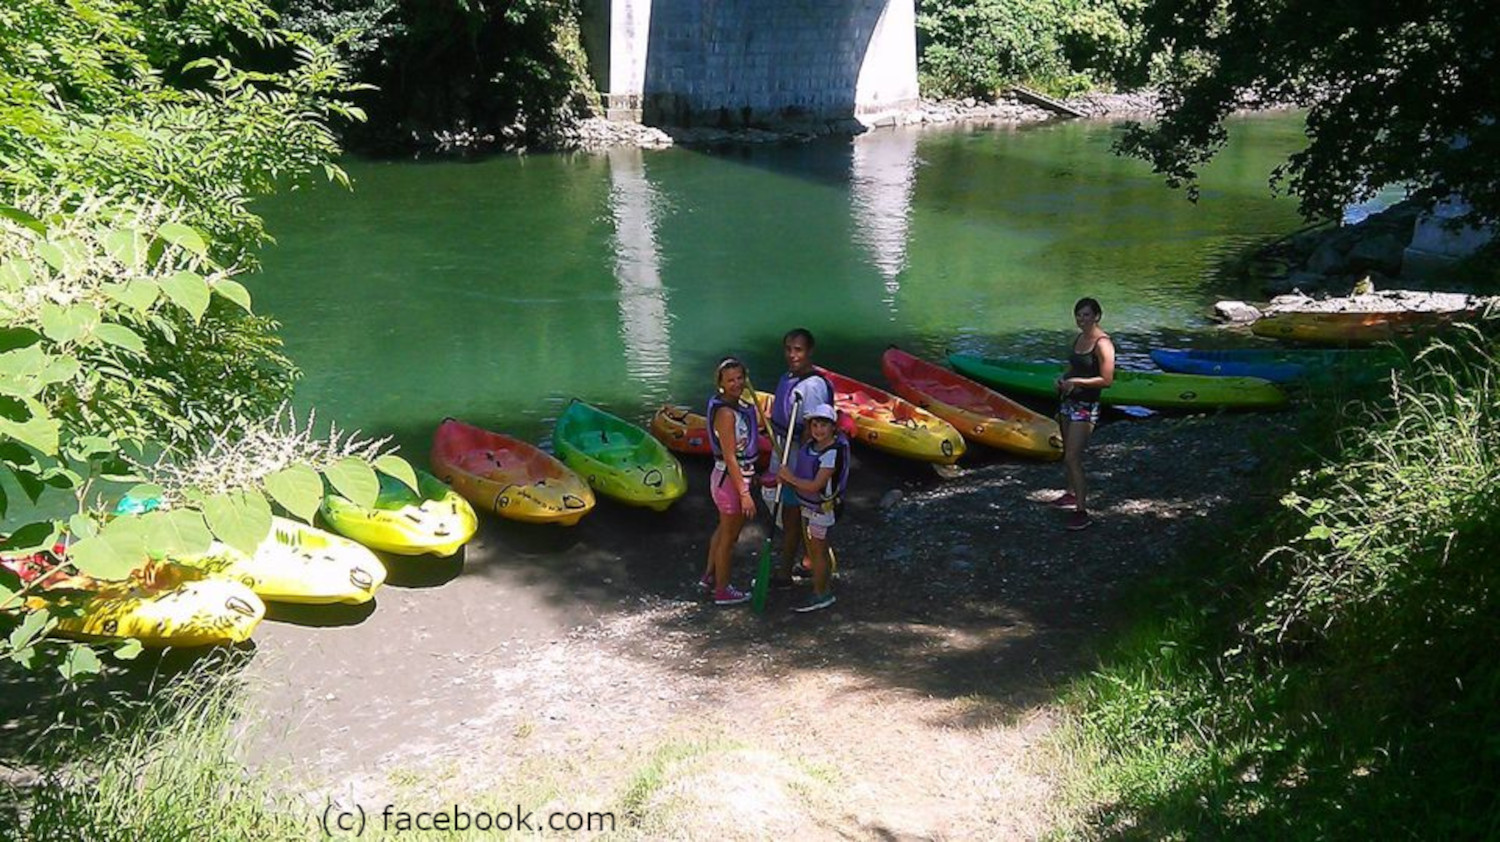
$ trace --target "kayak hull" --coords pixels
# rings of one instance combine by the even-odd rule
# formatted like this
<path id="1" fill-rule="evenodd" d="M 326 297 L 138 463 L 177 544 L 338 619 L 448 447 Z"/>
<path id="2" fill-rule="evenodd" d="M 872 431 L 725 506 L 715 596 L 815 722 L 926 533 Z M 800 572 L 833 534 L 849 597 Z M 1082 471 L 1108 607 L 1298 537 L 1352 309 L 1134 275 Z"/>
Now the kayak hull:
<path id="1" fill-rule="evenodd" d="M 207 553 L 197 556 L 171 558 L 173 562 L 199 571 L 208 576 L 233 580 L 245 585 L 264 601 L 303 604 L 362 604 L 371 600 L 386 580 L 386 568 L 370 549 L 350 539 L 278 516 L 273 518 L 271 532 L 251 556 L 220 542 L 214 542 Z"/>
<path id="2" fill-rule="evenodd" d="M 527 442 L 447 418 L 435 433 L 430 462 L 438 476 L 474 505 L 508 519 L 526 523 L 574 525 L 595 507 L 595 494 L 586 482 L 559 460 Z"/>
<path id="3" fill-rule="evenodd" d="M 1150 354 L 1154 363 L 1165 371 L 1210 376 L 1241 376 L 1256 377 L 1278 383 L 1297 383 L 1327 380 L 1372 381 L 1383 377 L 1400 358 L 1396 355 L 1370 351 L 1253 349 L 1198 350 L 1153 349 Z"/>
<path id="4" fill-rule="evenodd" d="M 904 458 L 941 464 L 953 464 L 966 452 L 964 438 L 950 423 L 910 402 L 870 385 L 824 369 L 818 369 L 833 387 L 835 403 L 838 409 L 853 419 L 855 434 L 851 438 L 866 445 Z"/>
<path id="5" fill-rule="evenodd" d="M 1258 378 L 1202 376 L 1198 375 L 1117 370 L 1113 384 L 1102 392 L 1101 403 L 1108 405 L 1135 405 L 1161 409 L 1273 409 L 1286 405 L 1286 395 L 1274 384 Z M 1067 371 L 1064 364 L 1027 362 L 1003 358 L 985 358 L 969 354 L 952 354 L 949 363 L 960 373 L 999 390 L 1050 398 L 1057 398 L 1055 381 Z"/>
<path id="6" fill-rule="evenodd" d="M 477 529 L 477 518 L 472 507 L 462 496 L 428 473 L 418 471 L 418 490 L 414 491 L 397 479 L 381 474 L 379 495 L 373 507 L 362 507 L 338 494 L 325 495 L 320 514 L 333 530 L 373 550 L 406 556 L 427 555 L 452 556 L 471 539 Z"/>
<path id="7" fill-rule="evenodd" d="M 644 429 L 582 401 L 574 400 L 555 424 L 553 435 L 554 450 L 561 461 L 585 480 L 596 493 L 626 504 L 664 511 L 687 492 L 687 483 L 680 464 L 665 447 Z"/>
<path id="8" fill-rule="evenodd" d="M 1286 311 L 1270 313 L 1252 323 L 1251 330 L 1255 335 L 1287 341 L 1325 345 L 1364 345 L 1407 338 L 1443 329 L 1456 321 L 1476 317 L 1480 311 L 1465 310 L 1445 312 L 1415 311 L 1356 312 L 1324 312 Z"/>
<path id="9" fill-rule="evenodd" d="M 949 423 L 967 439 L 991 447 L 1031 458 L 1054 460 L 1062 458 L 1062 439 L 1057 421 L 1033 411 L 980 384 L 893 347 L 882 356 L 882 370 L 897 394 Z"/>
<path id="10" fill-rule="evenodd" d="M 708 424 L 706 416 L 693 412 L 687 408 L 667 405 L 663 405 L 653 416 L 649 427 L 651 434 L 673 452 L 697 456 L 712 456 L 708 435 Z M 763 427 L 758 441 L 757 468 L 763 471 L 768 466 L 772 448 L 772 439 Z"/>
<path id="11" fill-rule="evenodd" d="M 188 647 L 231 644 L 247 641 L 265 615 L 265 603 L 242 583 L 226 579 L 204 578 L 202 572 L 169 563 L 154 567 L 149 583 L 137 578 L 119 582 L 106 582 L 79 575 L 50 574 L 48 584 L 25 599 L 28 610 L 49 609 L 58 622 L 51 633 L 60 637 L 95 642 L 119 641 L 134 638 L 147 647 Z M 32 558 L 0 558 L 0 564 L 29 582 L 56 563 L 41 555 Z"/>

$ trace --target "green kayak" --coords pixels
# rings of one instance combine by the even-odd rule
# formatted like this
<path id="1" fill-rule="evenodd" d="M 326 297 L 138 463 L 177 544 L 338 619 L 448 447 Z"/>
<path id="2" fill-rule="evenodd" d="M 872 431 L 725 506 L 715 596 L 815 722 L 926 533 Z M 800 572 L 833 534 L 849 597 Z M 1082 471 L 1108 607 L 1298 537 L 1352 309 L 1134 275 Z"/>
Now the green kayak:
<path id="1" fill-rule="evenodd" d="M 1220 408 L 1251 409 L 1280 407 L 1286 403 L 1286 396 L 1276 385 L 1263 379 L 1248 377 L 1227 377 L 1117 370 L 1113 385 L 1103 391 L 1101 402 L 1110 405 L 1134 405 L 1164 409 Z M 968 354 L 952 354 L 947 360 L 957 372 L 1003 391 L 1046 397 L 1056 397 L 1055 381 L 1066 371 L 1066 365 L 1058 363 L 1034 363 L 1002 358 L 985 358 Z"/>
<path id="2" fill-rule="evenodd" d="M 644 429 L 581 401 L 574 400 L 558 420 L 553 430 L 553 444 L 556 457 L 584 479 L 598 493 L 628 504 L 663 511 L 685 494 L 687 485 L 681 466 L 666 448 Z"/>

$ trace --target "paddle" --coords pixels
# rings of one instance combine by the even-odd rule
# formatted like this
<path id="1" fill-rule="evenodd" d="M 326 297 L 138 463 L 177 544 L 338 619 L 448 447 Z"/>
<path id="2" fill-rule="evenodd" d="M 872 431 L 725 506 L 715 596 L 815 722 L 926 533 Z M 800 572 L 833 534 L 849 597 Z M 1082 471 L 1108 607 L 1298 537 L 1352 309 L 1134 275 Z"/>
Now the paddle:
<path id="1" fill-rule="evenodd" d="M 775 488 L 775 494 L 771 508 L 771 523 L 762 548 L 752 594 L 752 609 L 757 613 L 763 613 L 767 602 L 772 568 L 773 541 L 776 528 L 779 523 L 782 501 L 782 481 L 778 478 Z M 794 392 L 793 403 L 789 414 L 787 439 L 782 448 L 779 466 L 786 466 L 794 436 L 794 432 L 802 400 L 802 394 Z"/>

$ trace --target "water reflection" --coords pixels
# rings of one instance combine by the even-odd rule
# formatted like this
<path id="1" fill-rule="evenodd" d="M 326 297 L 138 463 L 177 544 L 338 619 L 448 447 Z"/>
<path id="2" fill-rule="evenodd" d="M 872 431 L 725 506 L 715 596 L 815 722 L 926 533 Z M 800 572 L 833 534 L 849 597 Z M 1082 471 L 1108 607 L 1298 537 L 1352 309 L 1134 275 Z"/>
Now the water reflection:
<path id="1" fill-rule="evenodd" d="M 907 248 L 910 231 L 911 209 L 917 170 L 917 131 L 873 131 L 855 138 L 853 143 L 850 194 L 855 240 L 868 254 L 871 262 L 884 279 L 884 301 L 893 321 L 898 311 L 897 298 L 901 285 L 901 275 L 907 266 Z"/>
<path id="2" fill-rule="evenodd" d="M 617 285 L 621 340 L 624 347 L 627 376 L 646 387 L 645 391 L 654 397 L 665 397 L 670 379 L 670 321 L 668 296 L 661 279 L 661 257 L 657 232 L 662 201 L 646 176 L 642 150 L 635 148 L 613 148 L 608 153 L 611 184 L 609 205 L 614 227 L 614 273 Z"/>

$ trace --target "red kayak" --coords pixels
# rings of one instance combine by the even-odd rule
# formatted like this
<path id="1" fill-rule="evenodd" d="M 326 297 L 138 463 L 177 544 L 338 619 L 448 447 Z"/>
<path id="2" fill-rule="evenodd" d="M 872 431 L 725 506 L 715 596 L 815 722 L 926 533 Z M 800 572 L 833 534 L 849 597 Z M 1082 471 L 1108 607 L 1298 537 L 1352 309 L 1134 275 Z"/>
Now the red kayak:
<path id="1" fill-rule="evenodd" d="M 1062 455 L 1062 440 L 1057 422 L 1031 410 L 978 383 L 892 346 L 882 357 L 882 370 L 896 393 L 953 425 L 968 439 L 992 447 L 1025 456 L 1050 460 L 1060 459 Z"/>

